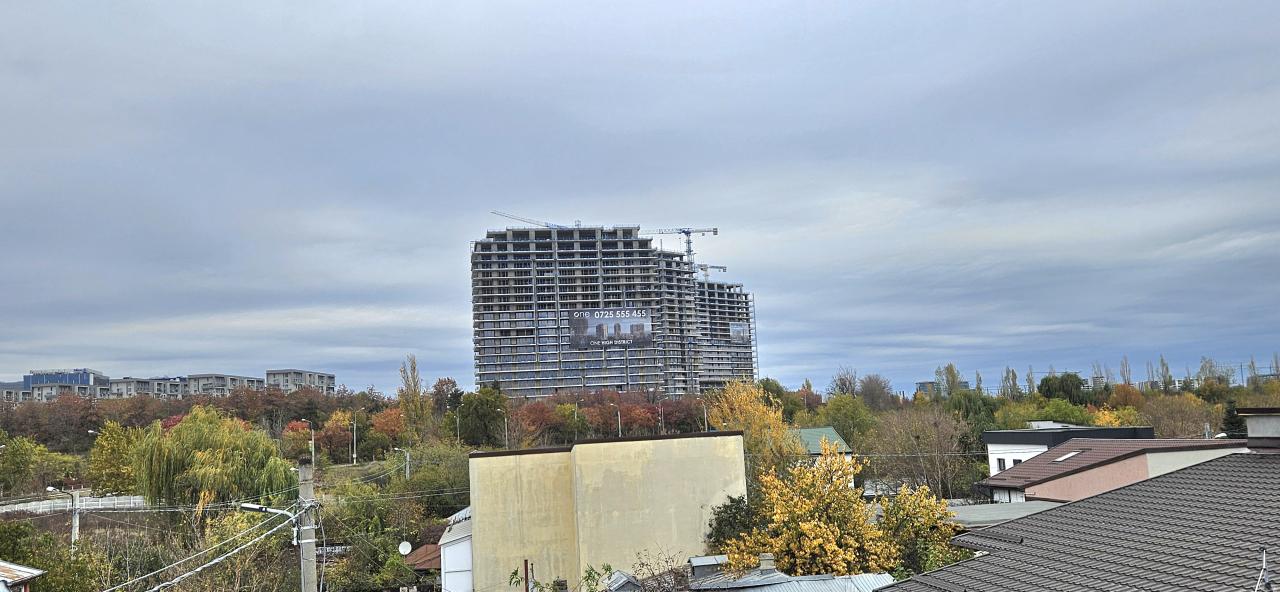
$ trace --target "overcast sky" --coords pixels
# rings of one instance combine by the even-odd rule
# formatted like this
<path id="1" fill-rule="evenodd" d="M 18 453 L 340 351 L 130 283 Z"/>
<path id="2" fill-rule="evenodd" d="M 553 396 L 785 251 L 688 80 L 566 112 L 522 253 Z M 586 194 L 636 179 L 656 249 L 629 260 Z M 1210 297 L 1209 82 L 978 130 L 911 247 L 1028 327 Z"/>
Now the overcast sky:
<path id="1" fill-rule="evenodd" d="M 1001 367 L 1081 370 L 1128 355 L 1140 379 L 1146 362 L 1164 352 L 1178 375 L 1204 355 L 1235 363 L 1280 351 L 1280 3 L 1274 2 L 1070 2 L 625 3 L 371 2 L 222 3 L 12 2 L 0 5 L 0 380 L 16 380 L 30 368 L 89 366 L 113 376 L 222 372 L 257 375 L 274 366 L 328 369 L 347 385 L 394 389 L 400 358 L 416 352 L 426 374 L 472 383 L 468 242 L 511 223 L 488 213 L 492 208 L 562 223 L 718 226 L 722 234 L 697 241 L 700 260 L 723 264 L 757 296 L 761 372 L 796 387 L 806 376 L 822 388 L 840 365 L 887 375 L 901 391 L 949 360 L 997 385 Z"/>

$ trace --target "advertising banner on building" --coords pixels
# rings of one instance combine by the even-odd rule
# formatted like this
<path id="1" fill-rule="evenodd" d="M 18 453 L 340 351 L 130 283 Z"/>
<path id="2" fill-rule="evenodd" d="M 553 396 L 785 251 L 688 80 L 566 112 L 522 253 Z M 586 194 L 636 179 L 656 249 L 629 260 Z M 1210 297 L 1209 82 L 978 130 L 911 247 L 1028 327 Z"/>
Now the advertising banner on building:
<path id="1" fill-rule="evenodd" d="M 736 344 L 743 344 L 750 343 L 751 338 L 749 332 L 748 323 L 734 322 L 729 323 L 730 341 Z"/>
<path id="2" fill-rule="evenodd" d="M 652 335 L 651 320 L 648 309 L 638 308 L 603 308 L 601 309 L 586 309 L 570 311 L 571 346 L 576 349 L 641 348 L 652 346 Z"/>

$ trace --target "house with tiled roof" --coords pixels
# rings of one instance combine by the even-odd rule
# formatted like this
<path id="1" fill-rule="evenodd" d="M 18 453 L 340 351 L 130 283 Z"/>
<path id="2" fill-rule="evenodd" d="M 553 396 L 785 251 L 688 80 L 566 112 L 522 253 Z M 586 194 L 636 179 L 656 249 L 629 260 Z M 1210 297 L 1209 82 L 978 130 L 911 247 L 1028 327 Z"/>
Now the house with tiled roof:
<path id="1" fill-rule="evenodd" d="M 1020 502 L 1031 500 L 1066 502 L 1077 500 L 1229 454 L 1247 451 L 1244 440 L 1210 439 L 1121 439 L 1075 438 L 983 480 L 978 484 L 990 488 L 993 502 Z"/>
<path id="2" fill-rule="evenodd" d="M 1263 563 L 1263 549 L 1273 547 L 1280 528 L 1280 409 L 1239 410 L 1249 424 L 1248 452 L 1229 454 L 1001 524 L 959 535 L 952 543 L 976 551 L 975 557 L 878 589 L 883 592 L 1025 592 L 1049 590 L 1090 592 L 1140 590 L 1176 592 L 1235 592 L 1256 590 L 1258 583 L 1274 580 L 1273 561 Z"/>

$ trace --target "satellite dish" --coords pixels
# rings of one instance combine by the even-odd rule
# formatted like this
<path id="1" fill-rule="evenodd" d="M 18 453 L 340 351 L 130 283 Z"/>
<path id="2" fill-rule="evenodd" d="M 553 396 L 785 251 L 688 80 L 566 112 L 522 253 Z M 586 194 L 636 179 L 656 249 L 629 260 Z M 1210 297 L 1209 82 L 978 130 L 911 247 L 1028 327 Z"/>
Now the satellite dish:
<path id="1" fill-rule="evenodd" d="M 403 556 L 407 556 L 412 550 L 412 546 L 408 541 L 403 541 L 399 544 L 398 549 L 399 553 Z"/>

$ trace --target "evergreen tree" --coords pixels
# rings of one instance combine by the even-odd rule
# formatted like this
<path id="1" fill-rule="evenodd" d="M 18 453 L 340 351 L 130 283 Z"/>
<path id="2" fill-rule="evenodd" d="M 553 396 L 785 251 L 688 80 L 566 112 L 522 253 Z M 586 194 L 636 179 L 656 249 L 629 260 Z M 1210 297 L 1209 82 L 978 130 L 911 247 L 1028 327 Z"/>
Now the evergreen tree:
<path id="1" fill-rule="evenodd" d="M 1229 400 L 1225 406 L 1222 424 L 1222 431 L 1232 438 L 1241 438 L 1247 436 L 1247 426 L 1245 420 L 1238 413 L 1235 400 Z"/>

